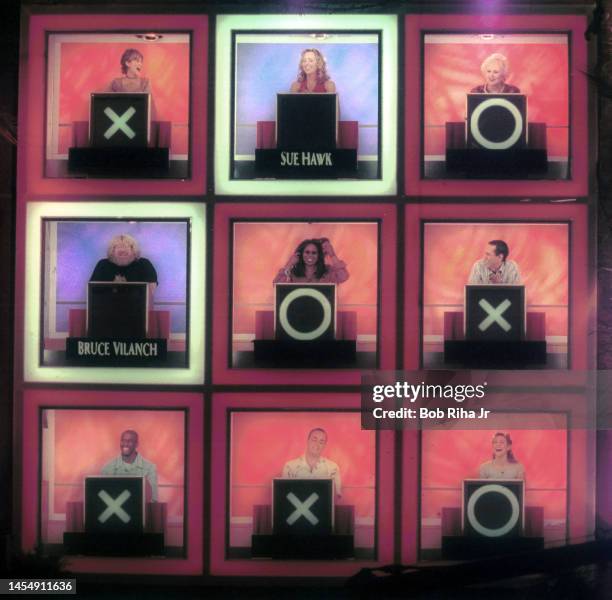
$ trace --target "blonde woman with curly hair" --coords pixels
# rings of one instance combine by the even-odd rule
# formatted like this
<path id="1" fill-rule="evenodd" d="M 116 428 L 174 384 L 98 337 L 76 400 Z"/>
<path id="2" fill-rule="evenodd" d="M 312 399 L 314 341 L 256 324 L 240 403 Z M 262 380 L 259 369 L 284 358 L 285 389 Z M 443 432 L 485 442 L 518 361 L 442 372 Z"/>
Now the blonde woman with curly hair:
<path id="1" fill-rule="evenodd" d="M 321 52 L 317 49 L 311 48 L 302 51 L 298 68 L 298 75 L 296 80 L 291 85 L 290 91 L 298 93 L 332 93 L 336 92 L 336 86 L 327 73 L 327 67 L 325 58 Z"/>

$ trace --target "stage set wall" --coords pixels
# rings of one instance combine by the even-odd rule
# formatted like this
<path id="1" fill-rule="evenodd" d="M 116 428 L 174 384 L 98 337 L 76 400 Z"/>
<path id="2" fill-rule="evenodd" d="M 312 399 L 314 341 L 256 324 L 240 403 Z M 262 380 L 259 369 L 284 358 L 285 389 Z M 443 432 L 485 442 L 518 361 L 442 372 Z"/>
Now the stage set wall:
<path id="1" fill-rule="evenodd" d="M 528 301 L 562 306 L 546 314 L 551 336 L 567 336 L 569 370 L 532 374 L 529 383 L 543 390 L 535 406 L 532 396 L 516 400 L 520 415 L 561 411 L 572 421 L 578 408 L 593 411 L 593 396 L 580 374 L 593 367 L 594 266 L 588 255 L 594 226 L 589 214 L 588 142 L 586 17 L 578 15 L 397 15 L 402 22 L 403 72 L 398 74 L 403 141 L 397 192 L 371 197 L 310 194 L 308 183 L 298 182 L 287 195 L 214 195 L 211 118 L 214 85 L 209 85 L 209 15 L 28 14 L 20 71 L 16 227 L 14 420 L 17 535 L 22 550 L 33 550 L 41 536 L 41 411 L 74 411 L 176 411 L 186 415 L 184 437 L 184 481 L 175 480 L 170 499 L 174 516 L 184 518 L 185 557 L 124 559 L 71 557 L 66 564 L 75 572 L 99 573 L 273 577 L 348 577 L 365 567 L 420 560 L 425 536 L 423 518 L 436 519 L 447 497 L 436 499 L 434 514 L 422 513 L 422 491 L 444 479 L 455 502 L 458 482 L 469 468 L 486 459 L 492 430 L 362 432 L 358 449 L 369 462 L 366 471 L 347 481 L 368 491 L 351 492 L 360 518 L 372 518 L 376 559 L 353 561 L 260 561 L 228 558 L 231 515 L 231 414 L 244 414 L 256 424 L 260 414 L 278 414 L 265 435 L 273 436 L 291 413 L 318 415 L 329 414 L 330 442 L 350 445 L 350 433 L 332 422 L 344 414 L 359 414 L 359 370 L 235 369 L 230 365 L 233 333 L 252 334 L 254 306 L 235 306 L 242 298 L 270 304 L 271 281 L 303 236 L 329 237 L 352 276 L 339 291 L 342 301 L 359 307 L 360 334 L 375 337 L 378 370 L 421 369 L 423 333 L 439 334 L 439 315 L 424 320 L 423 293 L 438 290 L 428 274 L 429 260 L 444 262 L 445 251 L 434 241 L 430 260 L 423 238 L 424 223 L 447 223 L 456 228 L 455 243 L 467 246 L 455 260 L 463 270 L 444 264 L 455 291 L 465 278 L 465 267 L 480 257 L 482 241 L 494 230 L 512 231 L 523 222 L 535 229 L 544 249 L 536 262 L 524 235 L 511 239 L 511 255 L 535 283 Z M 105 381 L 26 381 L 24 366 L 28 210 L 28 206 L 51 201 L 66 205 L 103 200 L 117 203 L 117 217 L 126 217 L 125 200 L 155 204 L 177 200 L 200 204 L 208 217 L 200 251 L 206 288 L 202 309 L 210 326 L 195 333 L 200 372 L 191 382 L 129 381 L 129 374 Z M 560 181 L 423 180 L 420 167 L 422 145 L 440 141 L 421 139 L 422 33 L 475 30 L 572 33 L 568 79 L 559 83 L 572 105 L 534 106 L 534 110 L 553 113 L 560 126 L 571 129 L 567 149 L 562 135 L 551 137 L 556 152 L 570 154 L 572 178 Z M 169 48 L 161 58 L 145 54 L 145 76 L 152 78 L 157 110 L 178 124 L 174 152 L 190 154 L 191 174 L 188 179 L 54 179 L 44 177 L 46 126 L 46 33 L 129 31 L 190 32 L 189 74 L 186 78 L 184 47 Z M 583 427 L 545 430 L 513 429 L 518 448 L 540 489 L 551 483 L 560 493 L 536 498 L 551 510 L 550 520 L 565 521 L 566 541 L 576 543 L 594 535 L 596 510 L 601 521 L 611 523 L 612 446 L 608 432 L 595 433 L 586 418 Z M 89 85 L 99 86 L 117 74 L 116 56 L 123 44 L 104 48 L 73 45 L 65 57 L 71 66 L 64 81 L 81 100 L 62 106 L 62 122 L 83 118 L 83 96 Z M 266 452 L 276 468 L 303 448 L 304 425 L 294 422 Z M 97 449 L 94 464 L 117 453 L 118 421 L 109 440 L 94 428 L 70 433 Z M 142 451 L 169 472 L 181 462 L 166 463 L 168 439 L 156 448 L 148 446 L 161 418 L 146 425 Z M 232 245 L 237 222 L 259 226 L 244 256 Z M 479 83 L 478 59 L 458 55 L 463 74 L 459 86 Z M 547 473 L 538 458 L 552 446 L 561 447 L 551 473 Z M 579 391 L 559 399 L 544 396 L 545 387 L 563 385 Z M 451 464 L 438 454 L 448 438 L 461 451 Z M 237 496 L 238 517 L 245 517 L 256 499 Z M 513 71 L 523 73 L 528 65 L 524 52 L 513 60 Z M 330 447 L 330 458 L 353 465 L 353 458 Z M 499 384 L 516 385 L 516 372 L 499 375 Z M 245 447 L 243 474 L 254 468 Z M 274 232 L 278 222 L 291 225 L 280 237 Z M 549 262 L 564 263 L 552 279 Z M 90 64 L 74 78 L 84 54 Z M 475 224 L 478 230 L 461 230 L 459 223 Z M 595 460 L 596 436 L 604 452 Z M 345 223 L 360 229 L 359 234 L 348 233 Z M 509 400 L 506 396 L 496 408 L 501 413 Z M 181 90 L 179 104 L 171 102 L 176 90 Z M 376 298 L 367 287 L 376 279 Z M 267 253 L 250 258 L 251 248 Z M 528 90 L 529 82 L 512 80 Z"/>

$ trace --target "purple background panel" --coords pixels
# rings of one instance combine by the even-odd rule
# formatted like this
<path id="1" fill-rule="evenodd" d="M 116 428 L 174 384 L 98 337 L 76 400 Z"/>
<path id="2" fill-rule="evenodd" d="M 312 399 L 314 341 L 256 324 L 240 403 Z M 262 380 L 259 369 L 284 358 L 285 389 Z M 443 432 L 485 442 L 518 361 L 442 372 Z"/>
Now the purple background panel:
<path id="1" fill-rule="evenodd" d="M 328 75 L 336 84 L 339 102 L 341 120 L 355 120 L 359 122 L 359 155 L 378 155 L 379 67 L 379 48 L 377 43 L 346 43 L 322 44 L 313 39 L 311 43 L 236 43 L 236 109 L 235 113 L 236 140 L 235 153 L 240 154 L 254 154 L 257 121 L 276 121 L 276 93 L 289 92 L 292 83 L 297 79 L 301 51 L 311 47 L 318 48 L 326 58 Z"/>
<path id="2" fill-rule="evenodd" d="M 184 222 L 104 221 L 57 221 L 56 319 L 58 331 L 68 331 L 68 309 L 85 307 L 87 283 L 98 260 L 106 257 L 108 243 L 113 236 L 124 233 L 131 235 L 139 242 L 142 257 L 148 258 L 153 264 L 157 272 L 159 285 L 155 293 L 155 308 L 162 310 L 169 310 L 171 314 L 171 333 L 186 333 L 187 260 L 188 224 Z M 48 240 L 52 222 L 48 222 L 46 234 Z M 46 255 L 46 272 L 48 272 L 50 256 Z M 44 306 L 49 306 L 48 298 Z"/>

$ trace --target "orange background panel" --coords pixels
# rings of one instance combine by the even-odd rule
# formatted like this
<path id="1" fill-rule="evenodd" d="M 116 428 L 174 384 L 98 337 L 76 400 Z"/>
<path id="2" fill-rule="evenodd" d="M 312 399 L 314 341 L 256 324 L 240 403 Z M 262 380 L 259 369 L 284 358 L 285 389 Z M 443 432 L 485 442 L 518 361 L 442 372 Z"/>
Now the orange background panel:
<path id="1" fill-rule="evenodd" d="M 255 310 L 273 310 L 273 280 L 279 269 L 283 268 L 300 242 L 306 239 L 328 237 L 338 257 L 346 263 L 350 278 L 337 287 L 339 310 L 353 310 L 358 312 L 358 334 L 376 334 L 377 297 L 378 225 L 373 223 L 237 223 L 234 228 L 233 333 L 255 333 Z"/>
<path id="2" fill-rule="evenodd" d="M 304 454 L 308 432 L 319 426 L 326 430 L 329 439 L 322 455 L 338 464 L 341 474 L 343 491 L 342 504 L 354 504 L 357 517 L 373 517 L 375 513 L 376 445 L 374 432 L 361 430 L 359 413 L 295 412 L 249 412 L 233 412 L 231 438 L 231 517 L 251 516 L 253 504 L 271 503 L 271 482 L 274 477 L 280 477 L 285 462 Z"/>
<path id="3" fill-rule="evenodd" d="M 478 478 L 480 464 L 491 459 L 491 441 L 495 431 L 467 430 L 444 431 L 440 430 L 427 430 L 422 435 L 422 518 L 440 516 L 440 509 L 445 506 L 461 506 L 461 482 L 467 478 Z M 544 506 L 546 519 L 566 519 L 567 457 L 567 432 L 563 429 L 537 429 L 537 416 L 524 415 L 525 424 L 532 418 L 535 429 L 528 429 L 506 431 L 512 436 L 514 456 L 525 466 L 526 480 L 526 504 Z"/>
<path id="4" fill-rule="evenodd" d="M 463 121 L 466 116 L 466 95 L 472 88 L 484 83 L 480 69 L 483 60 L 492 53 L 501 53 L 508 59 L 510 72 L 506 82 L 517 86 L 528 98 L 528 122 L 543 122 L 548 125 L 548 155 L 568 157 L 569 138 L 567 129 L 569 121 L 568 62 L 568 46 L 560 43 L 531 43 L 527 44 L 507 43 L 492 44 L 464 43 L 424 43 L 424 78 L 425 154 L 444 154 L 444 127 L 446 122 Z M 546 36 L 538 36 L 544 42 Z"/>
<path id="5" fill-rule="evenodd" d="M 105 464 L 120 454 L 119 443 L 121 433 L 127 429 L 133 429 L 139 433 L 139 454 L 156 465 L 158 474 L 159 500 L 168 503 L 168 516 L 179 516 L 183 514 L 185 419 L 184 413 L 179 411 L 85 410 L 54 410 L 55 416 L 55 439 L 49 442 L 54 446 L 46 450 L 55 452 L 53 465 L 55 480 L 54 500 L 56 512 L 63 512 L 66 500 L 82 500 L 82 483 L 85 476 L 99 474 Z"/>
<path id="6" fill-rule="evenodd" d="M 173 126 L 173 142 L 171 150 L 172 154 L 185 154 L 189 151 L 185 136 L 177 133 L 178 128 L 189 124 L 189 78 L 190 52 L 189 43 L 152 43 L 148 44 L 124 42 L 103 42 L 66 42 L 61 44 L 61 53 L 59 71 L 59 87 L 60 91 L 59 114 L 60 127 L 70 125 L 75 121 L 89 121 L 90 93 L 107 91 L 112 80 L 121 76 L 120 59 L 123 52 L 131 46 L 142 52 L 144 58 L 141 76 L 150 79 L 154 107 L 153 118 L 160 121 L 170 121 Z M 58 148 L 60 152 L 67 152 L 67 146 Z M 67 142 L 63 135 L 60 141 L 63 146 Z"/>
<path id="7" fill-rule="evenodd" d="M 462 310 L 464 299 L 464 287 L 467 282 L 473 264 L 483 257 L 488 241 L 495 239 L 503 239 L 508 243 L 510 251 L 509 258 L 517 263 L 526 292 L 528 310 L 546 313 L 546 335 L 568 336 L 568 290 L 569 270 L 568 266 L 569 236 L 568 226 L 564 224 L 494 223 L 426 223 L 424 231 L 424 335 L 443 335 L 443 312 Z"/>

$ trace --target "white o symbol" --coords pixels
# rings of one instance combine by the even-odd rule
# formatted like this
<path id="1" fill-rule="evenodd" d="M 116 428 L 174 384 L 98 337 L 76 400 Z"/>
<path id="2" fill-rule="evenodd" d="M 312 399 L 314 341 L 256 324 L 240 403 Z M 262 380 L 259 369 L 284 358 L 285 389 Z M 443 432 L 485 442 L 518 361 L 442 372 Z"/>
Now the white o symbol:
<path id="1" fill-rule="evenodd" d="M 472 113 L 470 120 L 470 130 L 474 138 L 479 144 L 485 148 L 493 150 L 501 150 L 510 148 L 517 142 L 521 135 L 523 126 L 523 119 L 520 111 L 514 104 L 507 100 L 502 98 L 492 98 L 484 101 L 477 106 Z M 486 109 L 494 106 L 499 106 L 508 110 L 514 118 L 515 126 L 514 130 L 510 136 L 505 140 L 501 142 L 494 142 L 483 136 L 480 130 L 478 122 L 481 115 Z"/>
<path id="2" fill-rule="evenodd" d="M 312 340 L 317 338 L 326 331 L 330 324 L 332 319 L 332 308 L 328 299 L 320 291 L 310 288 L 301 288 L 292 291 L 284 298 L 279 307 L 279 321 L 285 331 L 295 339 L 300 340 Z M 287 318 L 287 312 L 290 304 L 299 297 L 310 297 L 318 301 L 321 305 L 323 309 L 323 319 L 320 325 L 315 329 L 309 332 L 301 332 L 292 327 Z"/>
<path id="3" fill-rule="evenodd" d="M 467 514 L 468 520 L 475 531 L 486 537 L 500 537 L 506 534 L 515 526 L 519 519 L 520 511 L 519 503 L 516 497 L 507 487 L 497 484 L 488 484 L 481 487 L 474 492 L 468 500 L 467 509 Z M 510 503 L 511 507 L 512 513 L 507 523 L 501 527 L 494 529 L 484 527 L 478 520 L 475 514 L 475 507 L 476 503 L 481 496 L 488 493 L 498 493 L 506 497 Z"/>

